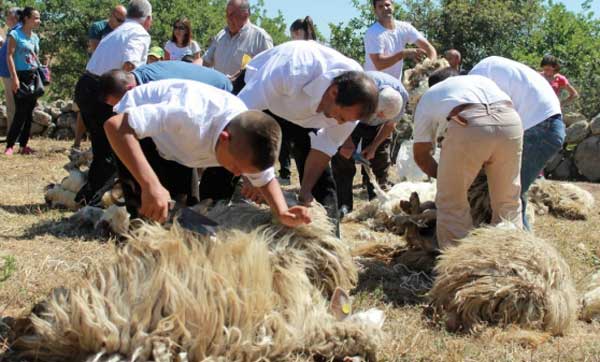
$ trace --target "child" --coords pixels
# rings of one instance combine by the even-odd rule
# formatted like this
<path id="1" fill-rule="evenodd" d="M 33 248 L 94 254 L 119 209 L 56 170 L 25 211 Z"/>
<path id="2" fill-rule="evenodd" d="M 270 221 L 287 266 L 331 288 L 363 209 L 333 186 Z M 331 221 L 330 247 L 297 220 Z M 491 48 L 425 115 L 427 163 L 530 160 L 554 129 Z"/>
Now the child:
<path id="1" fill-rule="evenodd" d="M 579 95 L 576 89 L 572 86 L 570 84 L 567 78 L 563 75 L 559 73 L 560 67 L 559 60 L 555 57 L 551 55 L 545 55 L 542 60 L 541 63 L 542 72 L 541 73 L 551 85 L 554 91 L 560 100 L 560 93 L 562 89 L 566 89 L 569 94 L 568 98 L 560 103 L 564 105 L 568 104 L 578 97 Z"/>

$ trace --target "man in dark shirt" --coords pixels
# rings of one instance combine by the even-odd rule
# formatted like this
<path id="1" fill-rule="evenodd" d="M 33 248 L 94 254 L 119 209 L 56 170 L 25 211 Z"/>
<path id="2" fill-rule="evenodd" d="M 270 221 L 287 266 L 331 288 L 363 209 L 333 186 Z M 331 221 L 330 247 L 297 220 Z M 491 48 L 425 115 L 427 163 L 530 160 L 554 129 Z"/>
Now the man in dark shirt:
<path id="1" fill-rule="evenodd" d="M 110 15 L 108 19 L 95 22 L 90 26 L 88 33 L 88 53 L 91 54 L 93 53 L 101 40 L 105 36 L 124 22 L 126 18 L 127 14 L 126 8 L 122 5 L 116 5 L 112 10 Z"/>

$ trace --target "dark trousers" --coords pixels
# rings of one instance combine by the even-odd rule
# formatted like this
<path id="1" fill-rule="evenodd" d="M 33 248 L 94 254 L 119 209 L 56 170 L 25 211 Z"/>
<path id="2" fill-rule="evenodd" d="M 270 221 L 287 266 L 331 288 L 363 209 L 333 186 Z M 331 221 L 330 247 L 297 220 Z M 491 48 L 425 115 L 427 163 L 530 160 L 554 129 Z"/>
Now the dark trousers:
<path id="1" fill-rule="evenodd" d="M 160 156 L 155 144 L 151 138 L 145 138 L 139 141 L 143 153 L 151 167 L 156 174 L 163 187 L 169 191 L 172 200 L 181 201 L 192 201 L 192 173 L 193 169 L 182 165 L 174 161 L 167 160 Z M 119 179 L 122 185 L 126 206 L 128 211 L 133 218 L 138 217 L 138 211 L 141 206 L 141 189 L 137 181 L 121 161 L 117 159 L 117 164 Z"/>
<path id="2" fill-rule="evenodd" d="M 356 171 L 356 165 L 353 159 L 347 159 L 338 153 L 332 159 L 333 174 L 337 185 L 337 195 L 339 207 L 346 205 L 350 212 L 353 208 L 353 195 L 352 191 L 353 181 Z M 370 160 L 371 164 L 371 168 L 379 184 L 383 186 L 387 183 L 390 160 L 389 156 L 390 140 L 388 139 L 383 142 L 376 150 L 374 158 Z M 374 141 L 379 129 L 379 126 L 370 126 L 359 123 L 351 135 L 352 141 L 356 147 L 360 142 L 363 149 Z M 373 195 L 373 186 L 363 168 L 363 184 L 366 184 L 370 197 Z"/>
<path id="3" fill-rule="evenodd" d="M 302 181 L 306 159 L 311 149 L 310 132 L 316 132 L 316 130 L 301 127 L 268 112 L 267 113 L 274 117 L 281 127 L 283 140 L 288 140 L 291 145 L 290 150 L 298 169 L 300 181 Z M 339 235 L 339 215 L 336 188 L 336 184 L 334 180 L 332 171 L 330 166 L 327 167 L 317 181 L 312 191 L 313 197 L 324 206 L 327 211 L 328 216 L 332 219 L 336 227 L 336 234 Z"/>
<path id="4" fill-rule="evenodd" d="M 291 144 L 289 139 L 282 139 L 281 147 L 280 152 L 278 159 L 280 165 L 279 176 L 285 179 L 289 179 L 291 175 L 291 157 L 290 153 L 291 149 Z"/>
<path id="5" fill-rule="evenodd" d="M 114 114 L 111 106 L 100 100 L 101 89 L 98 77 L 85 73 L 80 78 L 76 86 L 75 93 L 75 102 L 78 104 L 84 124 L 89 132 L 92 145 L 93 159 L 89 171 L 87 183 L 78 194 L 76 200 L 81 201 L 89 201 L 92 197 L 107 181 L 116 171 L 115 160 L 111 147 L 103 128 L 104 123 Z"/>
<path id="6" fill-rule="evenodd" d="M 6 139 L 7 147 L 13 147 L 18 137 L 21 148 L 26 147 L 30 136 L 32 121 L 32 114 L 37 102 L 37 96 L 31 95 L 32 96 L 20 97 L 15 97 L 15 114 Z M 35 82 L 35 78 L 37 71 L 18 71 L 18 78 L 21 83 L 28 84 Z"/>
<path id="7" fill-rule="evenodd" d="M 209 168 L 206 168 L 202 174 L 199 189 L 199 195 L 200 201 L 210 199 L 214 202 L 221 201 L 230 201 L 234 193 L 237 184 L 240 178 L 235 176 L 225 168 L 221 167 L 213 167 Z"/>

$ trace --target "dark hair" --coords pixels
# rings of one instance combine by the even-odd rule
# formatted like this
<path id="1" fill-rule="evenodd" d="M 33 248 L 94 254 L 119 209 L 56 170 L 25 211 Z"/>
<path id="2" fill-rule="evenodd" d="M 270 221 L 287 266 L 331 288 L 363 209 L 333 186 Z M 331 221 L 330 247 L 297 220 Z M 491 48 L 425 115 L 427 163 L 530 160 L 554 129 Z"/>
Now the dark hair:
<path id="1" fill-rule="evenodd" d="M 439 69 L 431 74 L 428 79 L 428 86 L 431 87 L 438 83 L 439 83 L 447 79 L 447 78 L 459 75 L 459 72 L 455 69 L 451 67 L 447 67 Z"/>
<path id="2" fill-rule="evenodd" d="M 377 2 L 382 1 L 384 0 L 372 0 L 372 5 L 375 9 Z"/>
<path id="3" fill-rule="evenodd" d="M 258 169 L 263 171 L 273 166 L 278 156 L 280 150 L 282 134 L 280 126 L 273 117 L 261 111 L 253 110 L 249 110 L 238 115 L 232 119 L 227 128 L 231 134 L 232 140 L 230 150 L 233 154 L 242 158 L 250 157 L 252 165 Z"/>
<path id="4" fill-rule="evenodd" d="M 332 85 L 337 85 L 338 89 L 338 93 L 334 103 L 343 107 L 350 107 L 356 105 L 361 105 L 362 111 L 359 119 L 368 119 L 376 112 L 378 101 L 378 89 L 373 80 L 361 71 L 350 71 L 340 74 L 332 80 Z"/>
<path id="5" fill-rule="evenodd" d="M 188 54 L 184 56 L 181 59 L 181 61 L 188 63 L 193 63 L 194 61 L 194 57 L 192 55 Z"/>
<path id="6" fill-rule="evenodd" d="M 177 44 L 177 40 L 174 33 L 175 33 L 174 29 L 178 24 L 182 24 L 185 28 L 186 29 L 186 33 L 183 40 L 183 44 L 184 46 L 188 46 L 191 42 L 192 38 L 192 34 L 191 23 L 189 19 L 185 17 L 178 19 L 173 23 L 173 29 L 172 34 L 171 41 Z"/>
<path id="7" fill-rule="evenodd" d="M 541 67 L 547 66 L 551 66 L 556 70 L 554 71 L 559 71 L 560 69 L 560 62 L 558 58 L 552 55 L 548 54 L 546 54 L 542 59 L 541 63 Z"/>
<path id="8" fill-rule="evenodd" d="M 304 40 L 317 40 L 314 24 L 312 19 L 310 16 L 306 16 L 303 21 L 302 19 L 297 19 L 291 24 L 290 29 L 291 32 L 302 30 L 304 31 Z"/>
<path id="9" fill-rule="evenodd" d="M 18 15 L 19 22 L 23 23 L 25 22 L 25 18 L 29 18 L 31 17 L 33 12 L 38 10 L 34 9 L 36 8 L 30 7 L 29 6 L 24 8 L 21 10 L 17 10 L 16 13 L 17 17 Z"/>
<path id="10" fill-rule="evenodd" d="M 129 83 L 129 73 L 123 70 L 119 69 L 115 69 L 107 72 L 103 74 L 100 78 L 100 92 L 99 96 L 101 101 L 105 100 L 107 96 L 114 96 L 120 98 L 127 92 Z"/>

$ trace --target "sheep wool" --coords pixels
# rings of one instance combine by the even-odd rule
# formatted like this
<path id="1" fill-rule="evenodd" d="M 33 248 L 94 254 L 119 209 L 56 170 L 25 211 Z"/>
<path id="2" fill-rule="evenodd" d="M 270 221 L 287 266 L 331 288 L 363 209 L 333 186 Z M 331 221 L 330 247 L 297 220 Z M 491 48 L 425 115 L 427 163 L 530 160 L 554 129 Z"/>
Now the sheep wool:
<path id="1" fill-rule="evenodd" d="M 79 209 L 80 205 L 75 202 L 76 193 L 65 189 L 60 185 L 51 185 L 46 189 L 45 200 L 53 207 L 63 207 L 73 211 Z"/>
<path id="2" fill-rule="evenodd" d="M 84 185 L 87 181 L 87 173 L 82 172 L 77 169 L 69 170 L 69 175 L 62 180 L 61 185 L 64 189 L 74 193 L 77 193 Z"/>
<path id="3" fill-rule="evenodd" d="M 581 305 L 580 316 L 579 314 L 580 319 L 589 322 L 596 320 L 600 320 L 600 272 L 596 272 L 586 278 L 582 284 L 582 293 L 580 301 Z"/>
<path id="4" fill-rule="evenodd" d="M 202 237 L 185 231 L 176 225 L 168 231 L 157 225 L 143 225 L 129 237 L 129 242 L 118 251 L 114 264 L 98 266 L 83 283 L 66 293 L 53 293 L 47 303 L 46 312 L 30 317 L 33 328 L 16 340 L 14 347 L 23 357 L 34 356 L 39 361 L 247 361 L 289 360 L 322 355 L 326 360 L 358 355 L 373 361 L 382 336 L 380 326 L 364 318 L 349 318 L 341 322 L 328 312 L 328 304 L 320 291 L 309 279 L 314 259 L 300 241 L 311 242 L 305 237 L 296 240 L 288 234 L 265 226 L 250 232 L 235 230 L 218 232 L 215 238 Z"/>
<path id="5" fill-rule="evenodd" d="M 572 183 L 566 183 L 544 180 L 537 180 L 531 187 L 529 191 L 529 200 L 540 208 L 546 207 L 549 212 L 556 216 L 572 220 L 586 220 L 594 209 L 595 203 L 595 199 L 591 193 Z"/>
<path id="6" fill-rule="evenodd" d="M 459 330 L 469 331 L 478 324 L 485 324 L 505 326 L 513 324 L 524 328 L 539 329 L 554 335 L 563 335 L 576 318 L 577 305 L 573 283 L 571 279 L 569 266 L 554 248 L 546 242 L 530 233 L 504 226 L 476 229 L 454 247 L 447 249 L 440 257 L 434 272 L 437 276 L 430 294 L 432 304 L 439 315 L 445 315 L 447 329 L 454 331 Z"/>

